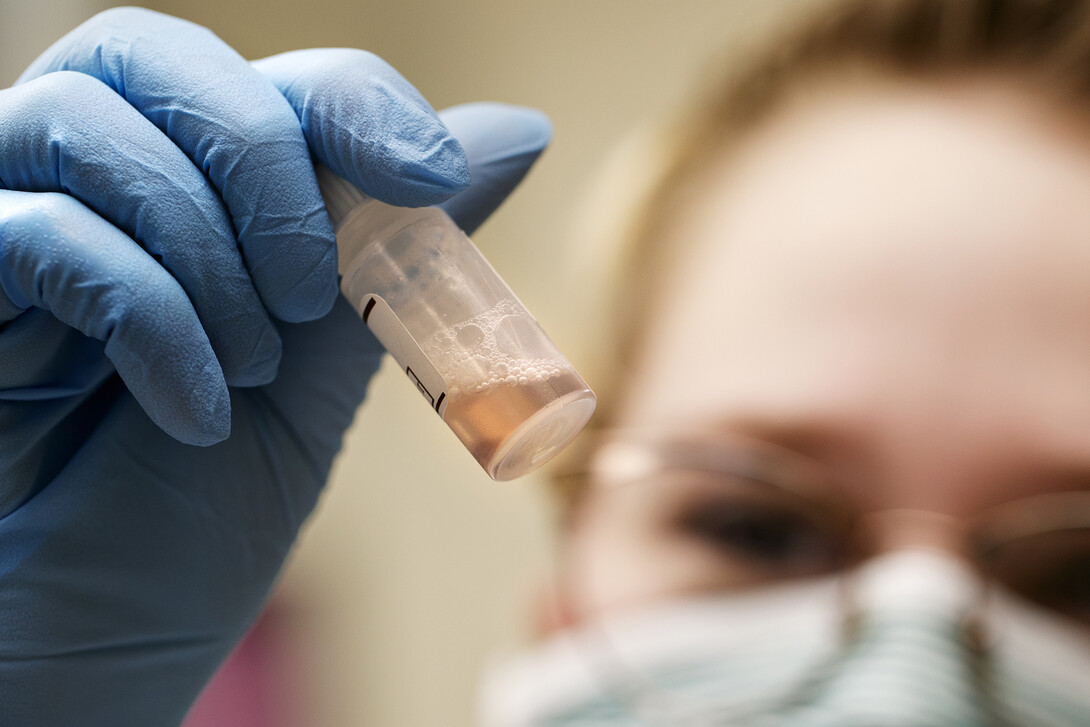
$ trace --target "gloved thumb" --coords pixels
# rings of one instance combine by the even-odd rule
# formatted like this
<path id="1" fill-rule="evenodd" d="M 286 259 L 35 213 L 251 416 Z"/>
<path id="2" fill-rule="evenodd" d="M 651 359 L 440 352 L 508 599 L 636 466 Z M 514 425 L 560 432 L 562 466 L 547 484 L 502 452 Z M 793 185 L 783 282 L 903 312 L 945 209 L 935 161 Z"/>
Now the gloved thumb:
<path id="1" fill-rule="evenodd" d="M 494 212 L 521 181 L 549 143 L 553 131 L 546 115 L 535 109 L 497 103 L 480 102 L 455 106 L 439 112 L 439 117 L 462 146 L 469 162 L 471 182 L 469 187 L 440 205 L 466 233 L 470 234 Z"/>

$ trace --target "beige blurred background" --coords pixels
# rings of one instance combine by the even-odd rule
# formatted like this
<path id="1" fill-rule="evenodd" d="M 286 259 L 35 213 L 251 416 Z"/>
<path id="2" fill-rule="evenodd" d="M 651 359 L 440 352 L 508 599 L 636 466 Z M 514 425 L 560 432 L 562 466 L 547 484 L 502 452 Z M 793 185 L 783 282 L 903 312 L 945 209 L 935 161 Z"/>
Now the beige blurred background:
<path id="1" fill-rule="evenodd" d="M 307 726 L 461 727 L 471 725 L 477 676 L 489 657 L 521 640 L 530 590 L 547 575 L 552 556 L 551 516 L 540 480 L 491 483 L 395 368 L 387 366 L 372 384 L 370 397 L 349 434 L 328 490 L 285 573 L 277 596 L 289 614 Z M 365 47 L 389 60 L 438 107 L 485 98 L 542 108 L 555 122 L 554 144 L 517 193 L 475 237 L 476 242 L 577 366 L 592 353 L 578 347 L 585 317 L 577 310 L 582 291 L 573 289 L 572 221 L 596 168 L 616 141 L 637 122 L 661 115 L 690 91 L 708 59 L 751 35 L 767 20 L 805 2 L 801 0 L 526 0 L 381 0 L 237 3 L 194 0 L 163 0 L 146 5 L 206 25 L 247 57 L 254 58 L 305 46 Z M 6 86 L 50 42 L 108 4 L 94 0 L 0 0 L 0 70 Z"/>

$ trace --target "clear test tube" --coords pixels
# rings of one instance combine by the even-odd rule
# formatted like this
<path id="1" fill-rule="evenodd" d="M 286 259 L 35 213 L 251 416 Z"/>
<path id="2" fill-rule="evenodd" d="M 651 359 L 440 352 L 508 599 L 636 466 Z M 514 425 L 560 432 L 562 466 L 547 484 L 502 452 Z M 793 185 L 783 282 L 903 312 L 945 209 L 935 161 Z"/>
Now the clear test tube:
<path id="1" fill-rule="evenodd" d="M 581 431 L 596 407 L 593 392 L 466 235 L 438 208 L 402 208 L 373 200 L 323 166 L 317 166 L 318 179 L 337 237 L 341 290 L 378 339 L 492 479 L 510 480 L 528 473 L 552 458 Z"/>

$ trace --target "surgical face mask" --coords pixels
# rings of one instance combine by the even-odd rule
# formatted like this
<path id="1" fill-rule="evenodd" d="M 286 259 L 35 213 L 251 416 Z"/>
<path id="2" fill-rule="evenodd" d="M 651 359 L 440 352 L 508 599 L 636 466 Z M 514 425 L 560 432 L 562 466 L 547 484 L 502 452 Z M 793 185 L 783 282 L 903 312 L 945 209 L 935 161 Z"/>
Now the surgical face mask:
<path id="1" fill-rule="evenodd" d="M 1085 632 L 1050 613 L 998 593 L 983 594 L 977 576 L 954 559 L 926 551 L 905 551 L 875 558 L 849 578 L 823 578 L 730 596 L 700 597 L 603 619 L 557 636 L 550 641 L 494 667 L 484 683 L 481 714 L 486 727 L 694 726 L 813 727 L 971 727 L 978 725 L 1064 727 L 1090 724 L 1090 641 Z"/>

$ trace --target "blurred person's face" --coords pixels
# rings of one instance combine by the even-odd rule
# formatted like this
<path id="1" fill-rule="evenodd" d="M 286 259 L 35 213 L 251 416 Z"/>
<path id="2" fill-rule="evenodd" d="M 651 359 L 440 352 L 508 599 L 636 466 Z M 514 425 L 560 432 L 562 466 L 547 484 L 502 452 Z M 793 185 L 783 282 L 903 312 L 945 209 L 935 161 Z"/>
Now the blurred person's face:
<path id="1" fill-rule="evenodd" d="M 651 313 L 615 431 L 591 459 L 593 473 L 570 526 L 560 578 L 559 634 L 489 682 L 496 725 L 750 724 L 803 725 L 1083 725 L 1090 721 L 1090 404 L 1090 129 L 1025 92 L 980 80 L 923 85 L 887 83 L 810 90 L 709 167 L 656 243 L 677 256 L 647 308 Z"/>
<path id="2" fill-rule="evenodd" d="M 654 299 L 649 327 L 618 426 L 699 451 L 755 448 L 799 458 L 797 465 L 866 532 L 865 556 L 919 546 L 965 557 L 965 526 L 1001 506 L 1035 495 L 1090 489 L 1090 127 L 1007 85 L 965 81 L 943 85 L 878 84 L 819 89 L 796 100 L 712 168 L 660 243 L 678 252 L 676 268 Z M 847 567 L 849 546 L 830 540 L 822 525 L 789 515 L 739 522 L 736 493 L 705 477 L 659 486 L 595 486 L 579 512 L 569 542 L 568 616 L 577 621 L 698 592 L 735 590 L 781 577 L 819 574 Z M 1059 603 L 1058 609 L 1079 611 L 1086 603 Z M 1077 596 L 1089 601 L 1085 579 Z M 1067 579 L 1090 575 L 1089 566 Z"/>

